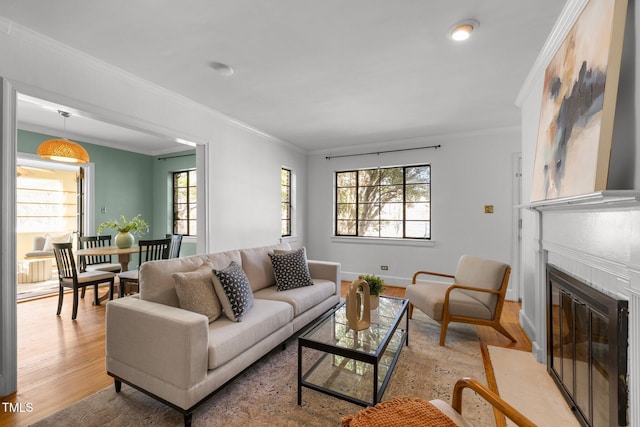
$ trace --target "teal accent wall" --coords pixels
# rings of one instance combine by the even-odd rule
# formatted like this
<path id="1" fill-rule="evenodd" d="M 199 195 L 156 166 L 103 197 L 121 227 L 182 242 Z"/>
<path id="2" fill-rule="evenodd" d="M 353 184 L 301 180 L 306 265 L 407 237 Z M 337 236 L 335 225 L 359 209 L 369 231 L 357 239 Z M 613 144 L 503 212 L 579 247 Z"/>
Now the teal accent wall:
<path id="1" fill-rule="evenodd" d="M 151 225 L 149 232 L 143 238 L 159 238 L 172 231 L 172 213 L 171 196 L 172 188 L 171 175 L 172 171 L 194 168 L 196 163 L 195 150 L 169 154 L 165 156 L 151 156 L 78 141 L 86 149 L 95 168 L 95 211 L 85 213 L 94 216 L 96 226 L 105 221 L 115 219 L 122 215 L 129 218 L 139 214 Z M 36 154 L 39 144 L 53 136 L 18 129 L 18 152 L 23 153 Z M 196 244 L 184 242 L 181 249 L 181 256 L 194 254 Z M 162 160 L 157 158 L 178 156 L 189 153 L 189 156 Z M 85 234 L 94 234 L 96 230 L 87 230 Z M 101 206 L 106 206 L 106 213 L 101 213 Z"/>

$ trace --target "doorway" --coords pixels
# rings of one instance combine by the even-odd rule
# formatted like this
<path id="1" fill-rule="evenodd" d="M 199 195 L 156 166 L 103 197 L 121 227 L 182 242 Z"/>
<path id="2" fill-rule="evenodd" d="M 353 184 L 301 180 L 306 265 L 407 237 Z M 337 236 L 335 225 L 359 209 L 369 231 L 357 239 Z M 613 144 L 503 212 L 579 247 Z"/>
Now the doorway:
<path id="1" fill-rule="evenodd" d="M 71 242 L 76 244 L 78 233 L 82 231 L 85 221 L 83 205 L 83 194 L 91 192 L 83 178 L 85 170 L 79 166 L 44 160 L 29 154 L 18 153 L 16 164 L 16 227 L 17 295 L 18 301 L 42 296 L 57 292 L 58 286 L 57 269 L 51 246 L 55 242 Z"/>

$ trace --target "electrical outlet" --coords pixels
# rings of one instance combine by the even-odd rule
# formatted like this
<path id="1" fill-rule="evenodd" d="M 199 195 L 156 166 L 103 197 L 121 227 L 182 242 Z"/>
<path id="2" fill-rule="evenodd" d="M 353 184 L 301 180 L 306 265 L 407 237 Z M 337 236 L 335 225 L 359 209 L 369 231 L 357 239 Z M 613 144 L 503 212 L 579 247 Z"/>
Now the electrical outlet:
<path id="1" fill-rule="evenodd" d="M 386 265 L 381 265 L 381 270 L 386 271 L 388 270 L 388 266 Z"/>
<path id="2" fill-rule="evenodd" d="M 101 206 L 100 211 L 103 214 L 107 213 L 106 212 L 106 206 Z"/>
<path id="3" fill-rule="evenodd" d="M 494 212 L 494 206 L 492 205 L 485 205 L 484 208 L 484 213 L 487 214 L 493 214 Z"/>

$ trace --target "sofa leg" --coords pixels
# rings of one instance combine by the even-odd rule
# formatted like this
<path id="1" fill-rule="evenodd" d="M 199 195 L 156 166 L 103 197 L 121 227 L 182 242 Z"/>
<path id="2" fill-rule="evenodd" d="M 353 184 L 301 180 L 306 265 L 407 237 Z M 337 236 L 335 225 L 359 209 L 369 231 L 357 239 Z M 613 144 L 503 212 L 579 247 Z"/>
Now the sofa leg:
<path id="1" fill-rule="evenodd" d="M 116 379 L 114 379 L 114 384 L 116 393 L 119 393 L 121 391 L 122 383 L 120 380 Z"/>
<path id="2" fill-rule="evenodd" d="M 184 427 L 191 427 L 192 421 L 192 413 L 187 413 L 189 414 L 184 414 Z"/>
<path id="3" fill-rule="evenodd" d="M 281 345 L 281 351 L 285 351 L 286 349 L 286 342 L 283 342 Z"/>

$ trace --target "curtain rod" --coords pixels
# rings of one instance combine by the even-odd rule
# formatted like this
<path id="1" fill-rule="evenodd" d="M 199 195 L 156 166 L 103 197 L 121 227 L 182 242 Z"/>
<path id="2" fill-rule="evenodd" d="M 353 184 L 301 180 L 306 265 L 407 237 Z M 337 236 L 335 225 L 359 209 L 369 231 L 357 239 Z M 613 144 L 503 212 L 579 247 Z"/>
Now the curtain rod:
<path id="1" fill-rule="evenodd" d="M 193 153 L 195 154 L 191 154 L 177 155 L 173 156 L 159 157 L 158 160 L 164 160 L 183 157 L 195 156 L 197 154 Z"/>
<path id="2" fill-rule="evenodd" d="M 334 158 L 351 157 L 358 156 L 371 155 L 375 154 L 378 155 L 386 153 L 399 152 L 432 148 L 437 149 L 441 147 L 439 143 L 438 145 L 410 148 L 381 151 L 364 153 L 355 154 L 351 154 L 331 156 L 326 156 L 326 159 L 329 160 Z"/>

